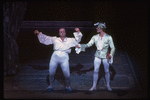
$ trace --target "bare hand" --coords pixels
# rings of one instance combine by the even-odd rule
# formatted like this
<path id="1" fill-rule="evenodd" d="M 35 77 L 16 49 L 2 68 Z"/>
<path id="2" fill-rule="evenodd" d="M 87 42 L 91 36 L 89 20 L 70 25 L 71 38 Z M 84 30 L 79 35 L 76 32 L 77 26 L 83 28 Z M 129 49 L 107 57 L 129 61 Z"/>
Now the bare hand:
<path id="1" fill-rule="evenodd" d="M 107 59 L 111 59 L 111 56 L 108 52 L 107 55 Z"/>
<path id="2" fill-rule="evenodd" d="M 39 32 L 40 31 L 36 30 L 35 29 L 34 34 L 38 34 L 39 36 Z"/>
<path id="3" fill-rule="evenodd" d="M 76 33 L 77 32 L 80 32 L 79 28 L 75 28 Z"/>
<path id="4" fill-rule="evenodd" d="M 76 48 L 80 48 L 79 45 L 76 45 Z"/>

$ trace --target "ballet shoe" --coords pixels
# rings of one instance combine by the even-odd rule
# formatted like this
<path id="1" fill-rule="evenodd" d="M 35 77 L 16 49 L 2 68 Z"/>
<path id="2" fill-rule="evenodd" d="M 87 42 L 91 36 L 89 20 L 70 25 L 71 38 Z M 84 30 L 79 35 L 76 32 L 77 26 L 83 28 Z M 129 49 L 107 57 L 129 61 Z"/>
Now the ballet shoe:
<path id="1" fill-rule="evenodd" d="M 112 91 L 111 87 L 109 86 L 107 86 L 108 91 Z"/>
<path id="2" fill-rule="evenodd" d="M 47 93 L 48 92 L 49 92 L 53 91 L 53 87 L 49 86 L 46 88 Z"/>
<path id="3" fill-rule="evenodd" d="M 50 92 L 54 89 L 52 88 L 47 88 L 46 91 L 48 92 Z"/>
<path id="4" fill-rule="evenodd" d="M 96 90 L 96 87 L 92 87 L 88 90 L 91 91 Z"/>
<path id="5" fill-rule="evenodd" d="M 69 87 L 70 88 L 66 88 L 65 90 L 70 93 L 71 91 L 72 93 L 72 89 Z"/>

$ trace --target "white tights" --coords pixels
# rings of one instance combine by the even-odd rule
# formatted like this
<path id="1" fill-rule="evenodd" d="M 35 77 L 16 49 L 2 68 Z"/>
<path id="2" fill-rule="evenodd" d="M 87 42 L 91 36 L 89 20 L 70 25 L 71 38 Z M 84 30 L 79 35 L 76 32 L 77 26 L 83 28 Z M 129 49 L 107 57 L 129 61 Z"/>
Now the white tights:
<path id="1" fill-rule="evenodd" d="M 107 87 L 110 87 L 109 83 L 110 81 L 109 66 L 109 63 L 107 63 L 107 59 L 98 59 L 100 58 L 95 57 L 94 62 L 94 68 L 93 81 L 93 87 L 97 88 L 96 87 L 98 78 L 98 74 L 101 63 L 101 60 L 103 61 L 104 69 L 105 73 L 105 77 L 107 85 Z"/>
<path id="2" fill-rule="evenodd" d="M 49 64 L 49 68 L 50 82 L 50 86 L 49 87 L 53 88 L 54 77 L 58 64 L 60 64 L 60 66 L 64 75 L 65 78 L 66 88 L 70 87 L 70 81 L 69 76 L 70 78 L 69 62 L 69 58 L 68 53 L 63 52 L 59 51 L 54 51 L 54 53 L 53 53 Z"/>

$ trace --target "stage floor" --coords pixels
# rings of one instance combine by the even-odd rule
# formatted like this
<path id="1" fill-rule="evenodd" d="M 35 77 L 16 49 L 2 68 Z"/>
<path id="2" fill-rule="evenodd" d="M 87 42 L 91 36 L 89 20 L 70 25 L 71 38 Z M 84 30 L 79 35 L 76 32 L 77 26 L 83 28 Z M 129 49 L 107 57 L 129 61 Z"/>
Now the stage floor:
<path id="1" fill-rule="evenodd" d="M 34 60 L 29 62 L 20 67 L 18 74 L 14 76 L 13 80 L 13 86 L 11 87 L 17 87 L 18 89 L 25 90 L 45 90 L 47 87 L 49 83 L 49 81 L 47 77 L 48 75 L 48 70 L 49 60 L 51 59 L 36 59 Z M 69 55 L 70 59 L 69 61 L 70 63 L 70 74 L 71 72 L 70 78 L 71 84 L 71 88 L 77 90 L 88 90 L 92 85 L 93 75 L 93 71 L 94 67 L 93 64 L 94 60 L 94 56 L 95 50 L 91 49 L 87 49 L 87 51 L 85 52 L 81 52 L 78 56 L 75 52 L 71 51 L 73 52 Z M 124 51 L 120 51 L 116 50 L 114 57 L 114 62 L 111 66 L 110 64 L 110 84 L 113 90 L 114 89 L 140 89 L 139 84 L 136 77 L 133 67 L 127 53 Z M 63 89 L 65 85 L 64 81 L 64 77 L 60 67 L 58 66 L 55 76 L 54 87 L 55 90 L 59 90 Z M 100 66 L 99 74 L 99 78 L 97 88 L 99 90 L 104 90 L 106 89 L 105 82 L 105 75 L 103 65 Z M 9 89 L 7 87 L 3 89 Z"/>
<path id="2" fill-rule="evenodd" d="M 45 91 L 45 90 L 49 84 L 48 74 L 48 70 L 49 60 L 51 59 L 36 59 L 24 64 L 20 67 L 18 72 L 16 76 L 10 77 L 4 77 L 4 91 L 24 91 Z M 128 55 L 127 52 L 120 50 L 116 50 L 114 57 L 114 62 L 110 67 L 110 85 L 113 91 L 140 91 L 140 86 L 137 80 L 132 64 Z M 91 88 L 92 84 L 93 77 L 93 73 L 94 65 L 93 67 L 95 49 L 94 51 L 91 47 L 91 49 L 87 49 L 87 51 L 85 52 L 81 52 L 78 56 L 73 50 L 72 52 L 69 56 L 70 58 L 69 63 L 70 61 L 70 74 L 71 72 L 70 79 L 70 84 L 73 91 L 87 91 Z M 58 66 L 55 76 L 54 85 L 54 91 L 64 91 L 65 87 L 64 77 L 60 67 Z M 105 75 L 103 65 L 100 66 L 99 74 L 99 78 L 97 87 L 97 91 L 107 91 L 105 79 Z"/>

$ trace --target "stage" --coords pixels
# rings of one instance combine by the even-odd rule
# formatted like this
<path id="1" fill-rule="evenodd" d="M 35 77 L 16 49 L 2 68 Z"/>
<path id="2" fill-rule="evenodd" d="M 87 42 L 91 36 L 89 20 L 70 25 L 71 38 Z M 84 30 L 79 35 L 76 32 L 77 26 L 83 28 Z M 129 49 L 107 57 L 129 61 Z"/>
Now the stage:
<path id="1" fill-rule="evenodd" d="M 87 43 L 90 39 L 95 34 L 95 28 L 91 27 L 92 23 L 91 21 L 23 21 L 21 29 L 17 39 L 19 50 L 19 58 L 21 66 L 17 68 L 17 74 L 13 76 L 8 76 L 4 77 L 4 88 L 5 96 L 9 98 L 8 94 L 14 91 L 16 97 L 14 95 L 10 96 L 16 98 L 19 93 L 21 94 L 25 92 L 25 94 L 29 94 L 31 98 L 39 98 L 36 96 L 31 96 L 31 94 L 47 95 L 47 92 L 45 91 L 49 84 L 48 71 L 50 58 L 53 52 L 53 46 L 51 45 L 47 46 L 39 43 L 37 36 L 32 32 L 36 29 L 50 36 L 58 36 L 58 29 L 63 25 L 67 32 L 67 36 L 73 37 L 74 28 L 78 26 L 83 34 L 83 39 L 82 37 L 81 43 Z M 144 95 L 137 95 L 143 91 L 140 86 L 135 70 L 134 69 L 138 66 L 133 66 L 132 62 L 125 48 L 122 48 L 119 43 L 119 40 L 116 41 L 115 34 L 110 33 L 114 38 L 115 47 L 116 47 L 114 58 L 114 61 L 112 65 L 110 65 L 110 85 L 113 91 L 108 93 L 106 86 L 104 69 L 103 64 L 100 66 L 98 83 L 97 85 L 97 89 L 94 93 L 90 94 L 92 95 L 96 95 L 96 92 L 101 93 L 102 97 L 100 96 L 94 97 L 97 98 L 109 98 L 113 96 L 115 98 L 119 98 L 123 96 L 126 98 L 141 98 L 146 96 Z M 86 51 L 76 55 L 74 47 L 69 55 L 70 73 L 70 85 L 73 91 L 70 98 L 76 98 L 81 96 L 74 96 L 77 92 L 82 94 L 82 98 L 87 98 L 83 96 L 84 95 L 89 95 L 88 90 L 91 88 L 93 79 L 93 71 L 94 67 L 93 64 L 94 60 L 94 56 L 96 49 L 93 45 L 91 48 L 87 48 Z M 48 95 L 48 98 L 58 98 L 54 96 L 56 94 L 62 95 L 60 94 L 65 93 L 65 86 L 64 77 L 60 67 L 58 66 L 55 76 L 54 84 L 54 88 L 53 95 Z M 103 96 L 103 92 L 105 95 L 105 91 L 108 96 Z M 24 96 L 19 98 L 29 98 Z M 130 95 L 130 97 L 126 96 L 124 95 Z M 62 96 L 63 99 L 67 97 Z M 73 23 L 74 27 L 71 26 Z M 133 92 L 134 96 L 131 95 Z M 46 98 L 42 96 L 41 98 Z M 94 98 L 93 96 L 90 98 Z"/>
<path id="2" fill-rule="evenodd" d="M 3 4 L 3 16 L 4 50 L 4 80 L 3 82 L 4 98 L 19 98 L 26 99 L 36 98 L 41 99 L 46 98 L 63 99 L 61 98 L 76 99 L 98 99 L 102 98 L 111 99 L 119 99 L 123 98 L 127 99 L 131 98 L 135 98 L 139 99 L 148 98 L 148 72 L 147 55 L 148 51 L 147 32 L 148 28 L 147 27 L 147 12 L 148 2 L 122 2 L 118 1 L 112 2 L 108 1 L 108 2 L 99 1 L 99 2 L 91 1 L 93 2 L 25 2 L 7 2 Z M 101 21 L 106 23 L 106 33 L 112 36 L 116 50 L 115 49 L 114 62 L 110 67 L 110 85 L 113 91 L 112 92 L 108 92 L 105 85 L 105 75 L 103 66 L 104 65 L 100 66 L 98 83 L 96 91 L 92 92 L 88 91 L 92 85 L 93 77 L 93 70 L 94 54 L 96 50 L 95 45 L 87 49 L 86 52 L 81 52 L 78 56 L 75 52 L 74 48 L 72 48 L 72 52 L 69 54 L 71 88 L 74 90 L 70 94 L 65 91 L 64 85 L 64 77 L 59 65 L 55 75 L 54 87 L 54 91 L 49 93 L 45 91 L 45 90 L 49 84 L 48 72 L 49 66 L 49 61 L 51 56 L 53 52 L 53 45 L 46 46 L 40 43 L 37 37 L 38 36 L 34 34 L 34 30 L 38 30 L 44 34 L 51 36 L 59 36 L 58 32 L 60 28 L 66 28 L 67 37 L 73 37 L 74 28 L 78 27 L 83 35 L 82 39 L 80 43 L 83 44 L 89 42 L 93 35 L 97 34 L 96 30 L 93 24 Z"/>
<path id="3" fill-rule="evenodd" d="M 49 84 L 48 75 L 48 69 L 49 59 L 36 59 L 23 64 L 19 69 L 18 67 L 18 74 L 12 77 L 4 77 L 4 88 L 5 96 L 10 93 L 12 94 L 11 92 L 17 96 L 19 94 L 23 95 L 18 97 L 20 98 L 111 98 L 143 98 L 145 95 L 142 94 L 138 95 L 142 91 L 136 77 L 132 64 L 128 55 L 125 51 L 120 50 L 116 50 L 116 52 L 114 56 L 114 62 L 110 67 L 110 85 L 112 89 L 112 92 L 107 91 L 105 84 L 104 71 L 103 66 L 104 65 L 100 66 L 99 77 L 97 88 L 97 90 L 93 92 L 88 92 L 88 91 L 92 85 L 93 75 L 93 64 L 94 56 L 93 56 L 95 51 L 92 48 L 87 50 L 87 52 L 82 52 L 78 56 L 73 49 L 70 55 L 69 54 L 70 60 L 69 59 L 70 65 L 70 73 L 71 73 L 70 77 L 71 85 L 70 85 L 73 91 L 70 95 L 65 90 L 65 86 L 64 77 L 60 67 L 58 66 L 55 76 L 54 85 L 54 91 L 52 91 L 48 96 L 48 92 L 46 92 L 46 89 Z M 25 97 L 28 93 L 30 97 Z M 99 92 L 99 95 L 95 96 L 96 97 L 92 96 L 98 94 Z M 36 95 L 39 94 L 39 96 L 34 96 L 32 95 Z M 108 95 L 108 97 L 103 95 L 103 94 Z M 9 97 L 16 97 L 13 95 Z M 57 97 L 56 94 L 60 95 Z M 132 95 L 130 94 L 134 94 L 134 96 Z M 91 97 L 88 96 L 91 95 Z M 79 95 L 80 92 L 80 97 Z M 61 97 L 59 96 L 62 95 Z"/>

